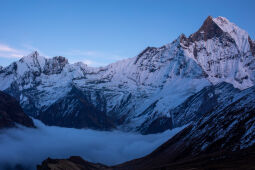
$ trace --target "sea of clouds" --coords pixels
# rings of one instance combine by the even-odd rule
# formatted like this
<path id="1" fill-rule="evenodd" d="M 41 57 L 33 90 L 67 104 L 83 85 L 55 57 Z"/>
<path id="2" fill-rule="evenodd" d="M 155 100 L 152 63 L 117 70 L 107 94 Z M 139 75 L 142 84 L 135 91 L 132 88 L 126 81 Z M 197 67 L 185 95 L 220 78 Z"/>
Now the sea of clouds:
<path id="1" fill-rule="evenodd" d="M 36 165 L 40 164 L 44 160 L 49 157 L 54 158 L 67 158 L 71 156 L 80 156 L 89 161 L 97 163 L 102 163 L 108 165 L 113 165 L 144 156 L 148 154 L 177 133 L 184 128 L 183 127 L 170 130 L 158 134 L 144 135 L 133 133 L 129 133 L 117 131 L 105 132 L 107 131 L 99 131 L 84 129 L 79 129 L 67 128 L 52 126 L 47 126 L 38 120 L 34 120 L 34 124 L 38 127 L 34 129 L 32 128 L 21 127 L 2 130 L 0 132 L 0 169 L 9 169 L 18 168 L 20 164 L 27 169 L 36 169 Z"/>

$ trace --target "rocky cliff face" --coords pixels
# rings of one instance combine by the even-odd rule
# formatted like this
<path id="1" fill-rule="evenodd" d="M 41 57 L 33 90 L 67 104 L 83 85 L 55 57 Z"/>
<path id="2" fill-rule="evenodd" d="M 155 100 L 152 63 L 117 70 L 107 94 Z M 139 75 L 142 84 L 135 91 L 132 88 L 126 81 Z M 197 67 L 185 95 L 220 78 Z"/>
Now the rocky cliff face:
<path id="1" fill-rule="evenodd" d="M 0 91 L 0 129 L 3 128 L 15 127 L 18 124 L 29 127 L 34 127 L 33 121 L 25 114 L 17 101 L 12 97 Z"/>
<path id="2" fill-rule="evenodd" d="M 36 52 L 19 60 L 4 68 L 0 72 L 0 89 L 14 96 L 20 102 L 22 107 L 29 115 L 40 118 L 45 124 L 58 125 L 63 121 L 62 126 L 73 127 L 86 127 L 99 129 L 101 128 L 106 129 L 114 126 L 126 131 L 139 131 L 142 133 L 151 133 L 160 132 L 175 126 L 173 123 L 178 121 L 169 113 L 188 98 L 202 89 L 207 86 L 223 82 L 227 82 L 239 89 L 245 89 L 254 85 L 255 77 L 254 41 L 250 39 L 248 33 L 227 20 L 223 17 L 213 18 L 209 16 L 197 32 L 188 37 L 182 35 L 174 41 L 159 48 L 152 47 L 148 47 L 137 56 L 111 64 L 105 67 L 93 68 L 81 63 L 69 64 L 66 58 L 60 57 L 56 57 L 49 59 L 44 58 Z M 82 98 L 77 99 L 76 94 L 71 89 L 77 89 L 82 94 Z M 92 112 L 97 113 L 103 118 L 96 118 Z M 67 121 L 67 117 L 78 125 L 75 125 Z M 86 101 L 86 105 L 81 105 L 81 101 Z M 82 108 L 84 108 L 83 111 L 76 111 Z M 84 123 L 77 123 L 82 119 L 87 119 L 80 121 Z M 74 105 L 68 104 L 73 101 Z M 192 121 L 187 118 L 186 122 Z M 110 123 L 108 119 L 112 120 Z"/>
<path id="3" fill-rule="evenodd" d="M 66 96 L 57 101 L 45 110 L 41 112 L 40 113 L 37 118 L 49 125 L 53 125 L 65 127 L 80 128 L 84 128 L 84 127 L 92 129 L 103 130 L 110 130 L 116 127 L 115 126 L 114 122 L 105 114 L 106 113 L 99 110 L 91 104 L 89 100 L 86 99 L 86 96 L 83 95 L 83 92 L 75 88 L 73 88 Z"/>
<path id="4" fill-rule="evenodd" d="M 38 165 L 37 168 L 39 170 L 61 170 L 65 169 L 72 170 L 106 170 L 111 168 L 101 164 L 96 164 L 88 162 L 82 159 L 81 157 L 77 156 L 73 156 L 68 159 L 54 159 L 48 158 L 47 160 L 43 161 L 42 165 Z"/>

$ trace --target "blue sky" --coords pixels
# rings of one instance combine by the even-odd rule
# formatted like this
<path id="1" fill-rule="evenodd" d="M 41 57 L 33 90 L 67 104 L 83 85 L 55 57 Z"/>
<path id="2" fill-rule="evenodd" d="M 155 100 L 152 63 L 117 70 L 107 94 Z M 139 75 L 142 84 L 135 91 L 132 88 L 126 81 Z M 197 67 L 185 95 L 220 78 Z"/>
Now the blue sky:
<path id="1" fill-rule="evenodd" d="M 105 65 L 121 59 L 135 56 L 148 46 L 154 46 L 158 47 L 171 42 L 182 33 L 188 36 L 199 28 L 206 17 L 210 15 L 214 17 L 221 16 L 227 17 L 228 19 L 247 31 L 254 40 L 255 38 L 255 24 L 254 20 L 255 16 L 255 1 L 251 0 L 216 0 L 212 1 L 198 0 L 129 0 L 96 0 L 92 1 L 82 0 L 8 0 L 0 2 L 0 65 L 5 66 L 16 60 L 22 55 L 26 55 L 34 50 L 38 50 L 40 54 L 50 57 L 60 55 L 67 57 L 71 63 L 81 61 L 93 66 Z"/>

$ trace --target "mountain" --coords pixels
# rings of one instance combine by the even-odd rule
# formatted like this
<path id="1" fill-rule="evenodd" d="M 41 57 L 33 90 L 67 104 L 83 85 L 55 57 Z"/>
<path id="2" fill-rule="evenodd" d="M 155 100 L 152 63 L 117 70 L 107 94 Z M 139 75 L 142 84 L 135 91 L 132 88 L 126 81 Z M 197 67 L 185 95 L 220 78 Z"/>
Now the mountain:
<path id="1" fill-rule="evenodd" d="M 144 157 L 126 162 L 125 163 L 109 167 L 101 165 L 96 167 L 97 164 L 90 168 L 87 166 L 88 162 L 79 169 L 112 169 L 125 170 L 130 169 L 134 170 L 149 169 L 183 169 L 254 169 L 255 147 L 255 86 L 254 86 L 242 91 L 235 88 L 230 84 L 226 83 L 222 83 L 219 85 L 207 87 L 196 94 L 187 99 L 178 109 L 184 111 L 182 106 L 186 105 L 187 109 L 185 115 L 190 117 L 192 106 L 197 106 L 196 110 L 193 113 L 195 114 L 197 110 L 202 110 L 203 115 L 191 118 L 193 121 L 184 129 L 148 155 Z M 69 159 L 64 160 L 54 159 L 48 159 L 43 162 L 41 166 L 38 166 L 38 170 L 42 170 L 43 168 L 50 170 L 56 167 L 63 168 L 69 163 L 82 165 L 72 157 Z M 210 101 L 204 101 L 211 104 L 207 110 L 204 106 L 203 100 L 207 94 Z M 214 100 L 216 104 L 213 103 Z"/>
<path id="2" fill-rule="evenodd" d="M 18 124 L 28 127 L 35 127 L 32 120 L 25 114 L 17 101 L 12 97 L 0 91 L 0 129 L 5 128 L 14 127 Z"/>
<path id="3" fill-rule="evenodd" d="M 255 138 L 255 86 L 250 88 L 240 92 L 235 95 L 233 100 L 234 101 L 222 108 L 218 108 L 218 110 L 213 112 L 209 112 L 193 123 L 185 129 L 147 156 L 143 158 L 131 161 L 119 166 L 117 169 L 152 169 L 152 167 L 159 167 L 167 169 L 170 169 L 179 163 L 186 163 L 186 167 L 193 168 L 199 167 L 202 168 L 206 160 L 208 164 L 205 167 L 209 165 L 212 166 L 211 169 L 224 169 L 224 163 L 229 165 L 229 169 L 236 168 L 243 169 L 246 165 L 245 162 L 249 168 L 254 167 L 252 160 L 254 160 Z M 233 158 L 231 163 L 227 162 Z M 243 157 L 249 158 L 246 161 Z M 244 165 L 240 165 L 243 161 Z"/>
<path id="4" fill-rule="evenodd" d="M 173 116 L 172 124 L 176 127 L 182 126 L 191 122 L 192 121 L 196 121 L 207 114 L 211 114 L 218 111 L 223 108 L 237 100 L 248 93 L 243 92 L 239 93 L 242 91 L 238 89 L 233 87 L 233 85 L 228 83 L 223 82 L 216 85 L 206 87 L 199 92 L 191 96 L 184 102 L 175 108 L 169 111 L 169 112 L 172 118 Z"/>
<path id="5" fill-rule="evenodd" d="M 105 130 L 109 130 L 115 128 L 114 122 L 110 119 L 109 119 L 105 113 L 99 110 L 98 110 L 91 104 L 86 99 L 86 98 L 80 91 L 73 87 L 73 89 L 68 93 L 62 99 L 57 101 L 53 104 L 50 106 L 37 117 L 45 122 L 49 125 L 54 125 L 68 127 L 81 128 L 85 127 L 93 129 Z"/>
<path id="6" fill-rule="evenodd" d="M 250 38 L 247 32 L 241 29 L 234 24 L 230 22 L 224 17 L 220 17 L 216 18 L 208 17 L 202 26 L 197 32 L 193 34 L 188 38 L 183 37 L 182 42 L 183 46 L 188 52 L 196 61 L 203 69 L 207 73 L 209 81 L 215 84 L 221 82 L 223 80 L 234 85 L 236 87 L 240 89 L 244 89 L 250 87 L 254 84 L 254 70 L 255 66 L 254 55 L 254 42 Z"/>
<path id="7" fill-rule="evenodd" d="M 41 120 L 46 124 L 80 128 L 108 129 L 117 128 L 126 131 L 138 131 L 144 134 L 161 132 L 167 129 L 179 126 L 178 119 L 183 115 L 178 115 L 175 109 L 187 99 L 205 87 L 225 82 L 232 84 L 236 91 L 248 88 L 255 84 L 255 59 L 254 54 L 255 44 L 246 31 L 243 30 L 223 17 L 212 18 L 208 17 L 198 31 L 188 37 L 182 34 L 174 41 L 159 48 L 149 47 L 144 50 L 137 56 L 111 64 L 105 67 L 93 68 L 81 63 L 69 64 L 67 59 L 60 56 L 47 59 L 35 52 L 0 70 L 0 89 L 18 99 L 26 113 Z M 196 115 L 185 116 L 185 124 L 200 117 Z M 215 101 L 219 99 L 211 99 Z"/>

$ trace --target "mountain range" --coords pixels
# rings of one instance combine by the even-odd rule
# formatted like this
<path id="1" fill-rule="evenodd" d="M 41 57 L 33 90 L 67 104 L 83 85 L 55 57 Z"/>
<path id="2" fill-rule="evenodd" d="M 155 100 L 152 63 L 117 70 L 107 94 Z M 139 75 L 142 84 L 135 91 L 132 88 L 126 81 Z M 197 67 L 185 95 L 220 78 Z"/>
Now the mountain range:
<path id="1" fill-rule="evenodd" d="M 231 84 L 237 91 L 247 89 L 255 84 L 255 42 L 249 37 L 248 33 L 223 17 L 213 18 L 209 16 L 197 32 L 187 37 L 183 34 L 171 43 L 158 48 L 148 47 L 137 56 L 114 63 L 104 67 L 92 68 L 81 62 L 70 64 L 66 58 L 61 56 L 46 58 L 42 56 L 36 51 L 7 66 L 0 69 L 0 89 L 16 98 L 28 115 L 39 119 L 48 125 L 79 128 L 89 128 L 101 130 L 119 129 L 125 131 L 137 131 L 144 134 L 161 132 L 167 129 L 179 126 L 181 121 L 187 123 L 199 115 L 191 115 L 182 117 L 187 114 L 175 115 L 184 101 L 206 87 L 224 82 Z M 202 114 L 200 109 L 196 111 Z"/>
<path id="2" fill-rule="evenodd" d="M 135 57 L 119 61 L 103 67 L 90 67 L 81 62 L 70 64 L 67 59 L 61 56 L 50 58 L 43 57 L 36 51 L 5 67 L 0 67 L 0 96 L 0 128 L 7 127 L 14 127 L 17 123 L 30 127 L 34 127 L 33 121 L 25 114 L 40 120 L 48 125 L 76 128 L 86 128 L 100 130 L 117 130 L 147 134 L 156 133 L 182 126 L 187 127 L 147 156 L 118 165 L 110 166 L 88 162 L 77 156 L 66 159 L 53 159 L 49 158 L 36 168 L 40 170 L 63 169 L 69 166 L 70 169 L 187 169 L 191 168 L 204 169 L 226 168 L 253 169 L 255 144 L 255 41 L 251 39 L 248 33 L 224 17 L 212 18 L 210 15 L 196 32 L 187 37 L 183 34 L 172 42 L 161 47 L 148 47 Z"/>

